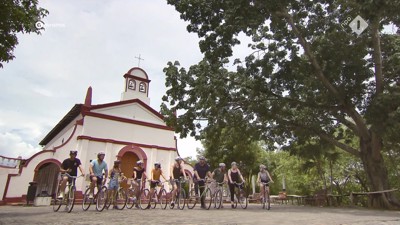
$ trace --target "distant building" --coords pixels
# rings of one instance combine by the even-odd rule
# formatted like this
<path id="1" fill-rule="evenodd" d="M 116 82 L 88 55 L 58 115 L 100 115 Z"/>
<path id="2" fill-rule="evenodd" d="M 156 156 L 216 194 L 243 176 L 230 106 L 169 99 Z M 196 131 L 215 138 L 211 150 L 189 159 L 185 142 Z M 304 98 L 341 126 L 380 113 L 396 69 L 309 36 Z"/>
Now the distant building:
<path id="1" fill-rule="evenodd" d="M 177 147 L 177 141 L 172 128 L 167 126 L 161 114 L 150 107 L 150 100 L 148 96 L 150 81 L 146 72 L 142 68 L 134 67 L 124 74 L 124 88 L 120 101 L 96 105 L 92 105 L 92 87 L 88 88 L 84 104 L 76 104 L 43 139 L 39 144 L 43 146 L 43 150 L 26 159 L 17 159 L 0 156 L 0 203 L 25 202 L 29 182 L 37 182 L 36 196 L 54 196 L 60 165 L 64 159 L 69 158 L 69 150 L 77 150 L 79 159 L 81 160 L 86 173 L 89 173 L 89 162 L 97 157 L 98 152 L 103 150 L 106 154 L 105 159 L 110 169 L 116 159 L 121 160 L 121 168 L 126 176 L 131 177 L 133 172 L 133 168 L 138 160 L 142 160 L 146 166 L 146 171 L 149 176 L 155 161 L 160 162 L 166 177 L 170 176 L 170 166 L 178 154 Z M 77 179 L 77 191 L 84 190 L 88 181 L 84 179 Z M 187 165 L 185 169 L 188 174 L 192 174 L 192 168 Z"/>

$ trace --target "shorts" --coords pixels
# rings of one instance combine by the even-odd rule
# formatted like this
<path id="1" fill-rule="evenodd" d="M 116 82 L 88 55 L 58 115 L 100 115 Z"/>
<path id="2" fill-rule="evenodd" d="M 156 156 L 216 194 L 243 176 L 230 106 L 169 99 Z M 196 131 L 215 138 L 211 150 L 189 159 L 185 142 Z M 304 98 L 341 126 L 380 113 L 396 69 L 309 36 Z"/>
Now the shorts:
<path id="1" fill-rule="evenodd" d="M 161 182 L 159 181 L 151 181 L 150 184 L 150 188 L 154 188 Z"/>
<path id="2" fill-rule="evenodd" d="M 269 184 L 268 181 L 269 182 L 270 181 L 265 180 L 261 180 L 261 181 L 261 185 L 263 185 L 262 183 L 267 183 L 265 186 L 267 186 L 268 188 Z"/>
<path id="3" fill-rule="evenodd" d="M 97 186 L 102 186 L 103 178 L 104 177 L 97 177 Z M 90 180 L 92 183 L 92 178 L 96 176 L 90 176 Z"/>
<path id="4" fill-rule="evenodd" d="M 67 177 L 68 177 L 68 183 L 71 184 L 73 179 L 73 178 L 70 177 L 65 174 L 61 174 L 62 178 Z M 73 175 L 68 174 L 71 176 Z"/>
<path id="5" fill-rule="evenodd" d="M 108 189 L 113 190 L 117 190 L 119 187 L 119 182 L 117 180 L 111 179 L 113 180 L 110 180 L 108 187 Z"/>

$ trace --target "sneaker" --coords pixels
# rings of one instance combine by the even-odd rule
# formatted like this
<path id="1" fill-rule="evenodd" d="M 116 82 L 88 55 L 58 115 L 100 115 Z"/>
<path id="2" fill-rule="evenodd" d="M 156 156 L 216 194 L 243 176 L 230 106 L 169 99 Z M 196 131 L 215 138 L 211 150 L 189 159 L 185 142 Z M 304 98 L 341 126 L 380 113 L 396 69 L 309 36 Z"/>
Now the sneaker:
<path id="1" fill-rule="evenodd" d="M 232 208 L 234 208 L 234 204 L 232 202 L 231 207 Z"/>
<path id="2" fill-rule="evenodd" d="M 58 197 L 56 198 L 60 199 L 63 199 L 64 196 L 63 193 L 60 193 Z"/>
<path id="3" fill-rule="evenodd" d="M 115 205 L 114 207 L 113 205 L 113 209 L 117 209 L 119 208 Z"/>
<path id="4" fill-rule="evenodd" d="M 175 202 L 171 202 L 170 206 L 173 207 L 175 206 Z"/>
<path id="5" fill-rule="evenodd" d="M 89 199 L 93 199 L 93 194 L 89 194 Z"/>
<path id="6" fill-rule="evenodd" d="M 140 205 L 138 205 L 133 206 L 137 209 L 141 208 L 138 206 Z"/>

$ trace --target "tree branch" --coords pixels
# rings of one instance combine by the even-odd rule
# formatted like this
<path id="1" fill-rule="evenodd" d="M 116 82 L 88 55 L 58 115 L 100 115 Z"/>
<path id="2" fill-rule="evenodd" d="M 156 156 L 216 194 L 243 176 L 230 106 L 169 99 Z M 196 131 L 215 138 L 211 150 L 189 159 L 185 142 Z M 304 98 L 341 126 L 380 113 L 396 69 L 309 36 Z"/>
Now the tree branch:
<path id="1" fill-rule="evenodd" d="M 382 61 L 381 54 L 382 56 L 380 41 L 379 27 L 380 25 L 379 16 L 378 16 L 371 22 L 372 38 L 373 46 L 374 50 L 373 54 L 373 58 L 375 66 L 375 72 L 376 90 L 376 94 L 379 94 L 383 92 L 383 78 L 382 65 Z"/>
<path id="2" fill-rule="evenodd" d="M 347 145 L 335 139 L 328 135 L 323 133 L 319 133 L 318 136 L 324 140 L 351 154 L 357 157 L 360 157 L 359 152 L 358 150 Z"/>
<path id="3" fill-rule="evenodd" d="M 336 97 L 339 102 L 345 109 L 345 110 L 354 121 L 359 128 L 359 134 L 365 137 L 369 137 L 369 131 L 367 126 L 364 120 L 361 115 L 357 112 L 351 104 L 346 103 L 345 99 L 325 76 L 322 69 L 315 56 L 311 49 L 310 45 L 304 38 L 299 30 L 296 26 L 292 15 L 289 14 L 287 10 L 283 10 L 277 15 L 282 15 L 286 20 L 292 29 L 299 41 L 299 43 L 303 48 L 306 55 L 315 69 L 315 73 L 317 77 L 330 92 Z"/>

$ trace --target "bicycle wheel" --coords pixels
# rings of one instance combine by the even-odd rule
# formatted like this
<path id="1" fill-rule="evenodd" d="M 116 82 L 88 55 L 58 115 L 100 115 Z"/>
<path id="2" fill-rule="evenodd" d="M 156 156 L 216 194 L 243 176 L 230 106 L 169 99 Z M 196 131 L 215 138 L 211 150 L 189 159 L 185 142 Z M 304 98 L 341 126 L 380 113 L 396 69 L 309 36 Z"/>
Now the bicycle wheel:
<path id="1" fill-rule="evenodd" d="M 239 191 L 238 201 L 242 209 L 246 209 L 248 205 L 248 199 L 246 194 L 244 190 L 243 189 Z"/>
<path id="2" fill-rule="evenodd" d="M 188 208 L 191 209 L 192 209 L 196 206 L 197 200 L 197 198 L 195 190 L 191 190 L 189 195 L 188 196 L 186 203 Z"/>
<path id="3" fill-rule="evenodd" d="M 53 200 L 53 211 L 56 212 L 60 209 L 61 205 L 62 205 L 63 199 L 58 199 L 59 194 L 60 196 L 60 192 L 59 187 L 58 189 Z"/>
<path id="4" fill-rule="evenodd" d="M 261 202 L 262 208 L 265 209 L 266 205 L 266 201 L 267 203 L 266 198 L 266 191 L 264 191 L 263 196 Z"/>
<path id="5" fill-rule="evenodd" d="M 269 191 L 266 191 L 266 198 L 267 206 L 266 204 L 267 210 L 270 210 L 271 206 L 270 208 L 270 196 Z"/>
<path id="6" fill-rule="evenodd" d="M 201 195 L 204 196 L 204 203 L 205 209 L 209 210 L 211 206 L 212 202 L 212 195 L 211 190 L 210 188 L 206 188 L 203 194 Z"/>
<path id="7" fill-rule="evenodd" d="M 222 192 L 221 190 L 217 190 L 214 197 L 214 207 L 218 209 L 222 208 L 221 207 L 222 201 Z"/>
<path id="8" fill-rule="evenodd" d="M 135 188 L 131 188 L 127 190 L 127 201 L 126 208 L 129 209 L 133 208 L 134 204 L 135 205 L 137 198 L 136 200 L 135 190 L 136 192 Z"/>
<path id="9" fill-rule="evenodd" d="M 100 212 L 103 211 L 107 204 L 107 187 L 103 186 L 98 192 L 96 198 L 96 210 Z"/>
<path id="10" fill-rule="evenodd" d="M 75 186 L 72 186 L 69 190 L 68 194 L 67 207 L 66 205 L 67 209 L 67 211 L 69 214 L 72 210 L 74 206 L 75 202 L 75 193 L 76 189 Z"/>
<path id="11" fill-rule="evenodd" d="M 126 189 L 120 188 L 119 188 L 116 193 L 115 199 L 116 203 L 117 209 L 122 210 L 124 209 L 127 203 L 127 194 L 125 190 Z"/>
<path id="12" fill-rule="evenodd" d="M 178 209 L 183 210 L 185 206 L 186 200 L 186 194 L 184 189 L 182 188 L 181 188 L 177 197 L 177 205 Z"/>
<path id="13" fill-rule="evenodd" d="M 83 196 L 82 205 L 82 209 L 85 211 L 87 211 L 89 208 L 92 202 L 92 199 L 89 198 L 90 190 L 90 188 L 87 188 Z"/>
<path id="14" fill-rule="evenodd" d="M 168 204 L 167 194 L 165 189 L 162 189 L 160 195 L 159 202 L 162 209 L 166 209 L 166 208 Z"/>
<path id="15" fill-rule="evenodd" d="M 148 189 L 144 189 L 140 194 L 139 203 L 140 208 L 143 210 L 147 209 L 147 206 L 148 208 L 150 202 L 149 201 L 149 191 Z"/>
<path id="16" fill-rule="evenodd" d="M 157 204 L 158 199 L 159 200 L 158 198 L 156 189 L 155 188 L 151 197 L 149 194 L 150 199 L 149 197 L 150 205 L 150 207 L 153 209 L 155 209 Z"/>
<path id="17" fill-rule="evenodd" d="M 113 202 L 115 198 L 116 190 L 113 194 L 111 190 L 107 190 L 107 192 L 105 193 L 107 193 L 105 208 L 108 209 L 110 208 L 112 202 Z"/>

